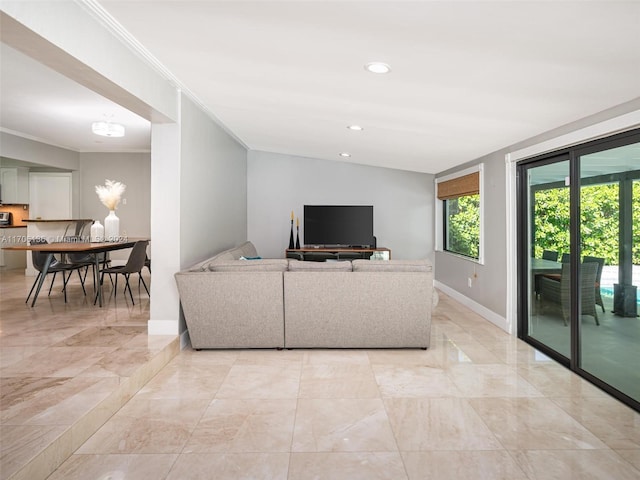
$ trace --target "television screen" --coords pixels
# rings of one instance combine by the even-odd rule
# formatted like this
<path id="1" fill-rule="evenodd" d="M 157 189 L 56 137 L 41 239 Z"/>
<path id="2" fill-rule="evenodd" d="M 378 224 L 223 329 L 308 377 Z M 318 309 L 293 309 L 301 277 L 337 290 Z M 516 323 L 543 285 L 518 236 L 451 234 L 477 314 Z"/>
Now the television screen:
<path id="1" fill-rule="evenodd" d="M 353 205 L 304 205 L 303 229 L 304 243 L 309 246 L 344 247 L 374 247 L 373 218 L 373 206 Z"/>

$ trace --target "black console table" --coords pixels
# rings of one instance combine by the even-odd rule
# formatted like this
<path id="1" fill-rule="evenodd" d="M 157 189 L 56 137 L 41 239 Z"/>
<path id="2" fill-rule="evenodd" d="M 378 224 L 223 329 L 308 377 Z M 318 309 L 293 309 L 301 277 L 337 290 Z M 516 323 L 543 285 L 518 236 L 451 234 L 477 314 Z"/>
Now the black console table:
<path id="1" fill-rule="evenodd" d="M 298 249 L 286 249 L 285 254 L 286 258 L 296 259 L 306 261 L 344 260 L 363 259 L 369 259 L 374 252 L 386 252 L 386 259 L 391 259 L 391 251 L 387 248 L 319 248 L 310 247 Z"/>

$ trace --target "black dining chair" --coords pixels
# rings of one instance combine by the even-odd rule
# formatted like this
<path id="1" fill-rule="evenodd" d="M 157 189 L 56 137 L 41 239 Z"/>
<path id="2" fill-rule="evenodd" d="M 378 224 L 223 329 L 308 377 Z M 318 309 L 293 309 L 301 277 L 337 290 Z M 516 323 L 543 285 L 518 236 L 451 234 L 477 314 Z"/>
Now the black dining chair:
<path id="1" fill-rule="evenodd" d="M 151 259 L 145 253 L 145 260 L 144 265 L 148 270 L 150 274 L 151 272 Z M 140 287 L 140 283 L 144 281 L 143 280 L 141 273 L 139 276 L 139 283 L 138 288 Z M 147 287 L 146 283 L 144 283 L 145 290 L 147 291 L 147 295 L 151 296 Z"/>
<path id="2" fill-rule="evenodd" d="M 50 284 L 48 295 L 50 295 L 57 273 L 62 271 L 63 279 L 63 290 L 65 303 L 67 302 L 66 287 L 73 270 L 77 270 L 85 296 L 84 280 L 79 270 L 82 267 L 78 265 L 60 261 L 54 257 L 51 262 L 47 270 L 47 275 L 53 273 L 53 277 Z M 34 268 L 39 272 L 25 301 L 27 303 L 40 279 L 42 277 L 45 264 L 48 253 L 37 251 L 32 251 L 32 261 Z M 31 245 L 48 244 L 47 240 L 35 238 L 30 241 Z M 32 304 L 34 306 L 38 296 L 37 292 Z M 69 276 L 65 276 L 65 272 L 69 272 Z"/>
<path id="3" fill-rule="evenodd" d="M 146 249 L 149 242 L 145 240 L 143 241 L 137 241 L 133 247 L 126 264 L 124 265 L 111 266 L 106 268 L 101 269 L 100 288 L 102 287 L 105 274 L 115 274 L 114 294 L 114 298 L 117 292 L 118 274 L 122 274 L 125 278 L 125 292 L 128 290 L 133 304 L 135 304 L 132 293 L 129 278 L 132 273 L 136 273 L 139 275 L 148 295 L 149 293 L 147 286 L 141 274 L 142 269 L 145 267 Z M 96 300 L 94 304 L 96 303 L 98 297 L 96 293 Z"/>

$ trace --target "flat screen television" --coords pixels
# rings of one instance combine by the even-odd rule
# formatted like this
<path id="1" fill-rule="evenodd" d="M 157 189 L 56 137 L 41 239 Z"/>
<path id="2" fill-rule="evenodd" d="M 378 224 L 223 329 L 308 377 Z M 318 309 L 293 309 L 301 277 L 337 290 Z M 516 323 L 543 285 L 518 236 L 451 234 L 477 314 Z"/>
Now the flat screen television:
<path id="1" fill-rule="evenodd" d="M 357 205 L 304 205 L 304 211 L 303 224 L 304 242 L 306 246 L 343 247 L 374 247 L 375 243 L 373 228 L 373 206 Z"/>

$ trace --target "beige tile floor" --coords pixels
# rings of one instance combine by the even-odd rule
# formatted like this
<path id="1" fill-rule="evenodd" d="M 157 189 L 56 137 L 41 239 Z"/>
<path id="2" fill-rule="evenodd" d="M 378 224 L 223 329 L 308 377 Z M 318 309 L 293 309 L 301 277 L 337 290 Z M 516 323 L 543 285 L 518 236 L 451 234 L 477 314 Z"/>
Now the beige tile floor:
<path id="1" fill-rule="evenodd" d="M 110 298 L 103 309 L 93 305 L 91 287 L 86 298 L 76 276 L 69 285 L 67 305 L 60 290 L 61 279 L 57 278 L 50 297 L 44 288 L 33 309 L 24 301 L 35 277 L 25 277 L 23 271 L 0 271 L 0 479 L 22 479 L 35 480 L 45 478 L 80 446 L 178 353 L 179 343 L 176 337 L 148 337 L 146 324 L 149 317 L 149 300 L 145 292 L 138 296 L 134 286 L 135 306 L 121 292 Z M 111 293 L 109 283 L 104 291 L 107 296 Z"/>
<path id="2" fill-rule="evenodd" d="M 640 415 L 515 338 L 508 335 L 443 294 L 434 315 L 430 350 L 274 350 L 194 351 L 188 348 L 179 353 L 93 434 L 48 478 L 52 480 L 71 479 L 394 479 L 640 479 Z M 68 366 L 47 365 L 48 381 L 70 374 L 75 382 L 98 378 L 101 373 L 114 371 L 104 367 L 99 345 L 95 343 L 84 371 L 72 355 Z M 23 361 L 39 353 L 38 345 L 21 345 Z M 118 308 L 117 318 L 126 326 L 134 309 Z M 6 365 L 11 375 L 1 379 L 9 383 L 20 374 L 20 367 Z M 75 335 L 66 322 L 58 343 Z M 84 315 L 105 317 L 105 312 L 92 310 Z M 51 314 L 51 324 L 67 317 Z M 26 362 L 25 371 L 34 373 L 35 365 Z M 61 417 L 67 409 L 56 401 Z M 3 453 L 3 464 L 14 452 Z M 28 416 L 20 420 L 30 427 Z M 46 430 L 41 436 L 56 435 Z"/>

